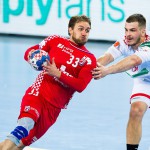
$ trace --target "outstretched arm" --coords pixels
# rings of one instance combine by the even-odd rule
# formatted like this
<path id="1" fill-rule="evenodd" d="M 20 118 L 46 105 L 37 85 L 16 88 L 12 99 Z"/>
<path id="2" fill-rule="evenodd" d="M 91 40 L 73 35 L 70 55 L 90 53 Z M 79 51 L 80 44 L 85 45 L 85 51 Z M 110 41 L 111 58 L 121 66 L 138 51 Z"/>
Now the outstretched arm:
<path id="1" fill-rule="evenodd" d="M 98 64 L 98 67 L 94 69 L 94 73 L 96 70 L 97 74 L 98 75 L 94 74 L 93 75 L 94 79 L 99 79 L 104 77 L 109 74 L 113 74 L 123 72 L 128 70 L 132 68 L 141 64 L 142 62 L 142 60 L 138 56 L 134 54 L 134 55 L 129 56 L 125 58 L 119 62 L 110 66 L 106 67 L 100 64 Z"/>
<path id="2" fill-rule="evenodd" d="M 104 55 L 100 56 L 97 60 L 97 67 L 96 68 L 92 70 L 92 77 L 97 80 L 98 79 L 102 78 L 101 77 L 101 72 L 102 66 L 105 68 L 104 66 L 114 61 L 114 60 L 113 56 L 109 53 L 105 53 Z"/>
<path id="3" fill-rule="evenodd" d="M 100 56 L 97 60 L 98 63 L 105 66 L 106 65 L 114 61 L 114 60 L 113 56 L 109 53 L 105 53 L 104 55 Z"/>

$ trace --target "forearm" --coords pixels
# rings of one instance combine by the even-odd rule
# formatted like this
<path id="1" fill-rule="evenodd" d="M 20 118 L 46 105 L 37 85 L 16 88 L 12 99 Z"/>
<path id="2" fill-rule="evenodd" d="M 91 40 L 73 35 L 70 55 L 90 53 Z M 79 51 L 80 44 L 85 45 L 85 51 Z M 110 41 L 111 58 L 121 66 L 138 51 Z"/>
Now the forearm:
<path id="1" fill-rule="evenodd" d="M 99 62 L 100 64 L 105 66 L 106 65 L 114 61 L 114 59 L 111 54 L 107 53 L 103 54 L 105 55 L 100 56 L 97 60 L 98 64 Z"/>
<path id="2" fill-rule="evenodd" d="M 107 68 L 107 74 L 113 74 L 123 72 L 128 70 L 132 68 L 141 64 L 142 62 L 142 61 L 138 56 L 134 55 L 130 56 L 129 56 L 122 60 L 116 64 L 112 65 Z"/>
<path id="3" fill-rule="evenodd" d="M 89 70 L 85 70 L 81 72 L 78 76 L 78 77 L 69 76 L 66 74 L 62 72 L 60 77 L 59 80 L 63 82 L 63 83 L 67 85 L 71 88 L 80 93 L 85 89 L 91 80 L 92 78 L 91 69 Z"/>

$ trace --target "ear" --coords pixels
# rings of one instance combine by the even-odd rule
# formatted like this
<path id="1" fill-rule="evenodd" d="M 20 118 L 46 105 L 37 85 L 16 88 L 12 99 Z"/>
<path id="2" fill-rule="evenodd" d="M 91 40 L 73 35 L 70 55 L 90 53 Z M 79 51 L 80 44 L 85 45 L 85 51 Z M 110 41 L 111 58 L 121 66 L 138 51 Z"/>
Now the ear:
<path id="1" fill-rule="evenodd" d="M 68 31 L 70 34 L 71 36 L 73 31 L 72 29 L 73 28 L 69 27 Z"/>
<path id="2" fill-rule="evenodd" d="M 145 36 L 146 32 L 146 29 L 144 27 L 142 30 L 142 36 Z"/>

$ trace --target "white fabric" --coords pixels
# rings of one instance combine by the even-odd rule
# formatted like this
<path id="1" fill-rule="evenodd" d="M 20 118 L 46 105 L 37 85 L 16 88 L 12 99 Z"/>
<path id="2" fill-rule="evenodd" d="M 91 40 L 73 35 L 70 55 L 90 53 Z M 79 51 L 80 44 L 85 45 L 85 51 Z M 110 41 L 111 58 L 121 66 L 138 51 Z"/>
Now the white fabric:
<path id="1" fill-rule="evenodd" d="M 116 43 L 115 43 L 108 49 L 106 53 L 110 53 L 113 57 L 115 59 L 120 58 L 118 57 L 122 56 L 126 57 L 129 56 L 133 54 L 137 55 L 142 60 L 142 64 L 138 66 L 135 67 L 137 68 L 133 68 L 126 72 L 132 77 L 134 77 L 134 74 L 140 73 L 142 71 L 140 70 L 146 69 L 148 73 L 144 74 L 140 74 L 140 75 L 136 77 L 138 78 L 142 78 L 144 80 L 150 81 L 150 48 L 146 47 L 144 47 L 140 48 L 140 46 L 137 50 L 133 50 L 131 46 L 129 46 L 125 43 L 125 39 L 121 39 L 121 40 L 116 41 Z M 149 36 L 148 40 L 150 38 Z"/>
<path id="2" fill-rule="evenodd" d="M 150 96 L 150 82 L 143 81 L 143 80 L 139 78 L 135 78 L 134 81 L 134 85 L 132 91 L 132 95 L 140 93 L 141 93 L 141 95 L 139 94 L 139 96 L 133 97 L 131 100 L 131 104 L 134 102 L 140 101 L 145 102 L 148 106 L 149 108 L 150 106 L 150 98 L 149 99 Z M 145 95 L 145 94 L 149 96 L 149 97 L 143 96 Z M 142 95 L 143 93 L 144 95 Z"/>
<path id="3" fill-rule="evenodd" d="M 134 84 L 132 92 L 132 96 L 135 94 L 139 95 L 135 97 L 132 97 L 131 102 L 132 103 L 139 101 L 145 102 L 148 106 L 149 108 L 150 106 L 150 48 L 148 47 L 140 47 L 136 50 L 133 50 L 132 47 L 127 45 L 124 37 L 124 39 L 119 40 L 114 43 L 107 51 L 106 53 L 110 53 L 113 57 L 115 59 L 120 58 L 118 57 L 122 56 L 126 57 L 129 56 L 133 54 L 137 55 L 142 61 L 141 65 L 135 67 L 127 71 L 128 74 L 133 78 L 134 82 Z M 150 36 L 146 36 L 148 37 L 145 40 L 145 42 L 150 40 Z M 145 72 L 145 74 L 142 73 L 144 72 L 140 72 L 144 70 Z"/>
<path id="4" fill-rule="evenodd" d="M 142 97 L 138 96 L 140 97 L 135 97 L 131 99 L 131 104 L 135 102 L 140 102 L 138 101 L 146 103 L 149 108 L 150 108 L 150 99 L 149 99 L 145 97 L 144 97 L 140 96 Z"/>

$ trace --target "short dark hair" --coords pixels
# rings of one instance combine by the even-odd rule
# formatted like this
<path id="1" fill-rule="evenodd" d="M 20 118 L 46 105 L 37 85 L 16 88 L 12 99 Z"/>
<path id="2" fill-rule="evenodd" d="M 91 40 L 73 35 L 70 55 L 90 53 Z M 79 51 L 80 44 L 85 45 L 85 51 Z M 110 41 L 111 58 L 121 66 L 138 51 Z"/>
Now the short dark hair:
<path id="1" fill-rule="evenodd" d="M 139 27 L 146 27 L 146 21 L 145 17 L 141 14 L 132 14 L 134 15 L 130 15 L 126 20 L 127 23 L 136 22 L 138 22 L 139 23 Z"/>
<path id="2" fill-rule="evenodd" d="M 76 23 L 83 22 L 81 21 L 85 22 L 88 22 L 91 28 L 91 22 L 90 18 L 85 15 L 79 15 L 81 16 L 77 15 L 76 16 L 72 16 L 70 19 L 68 26 L 68 30 L 70 27 L 73 29 Z M 69 31 L 68 34 L 70 35 Z"/>

